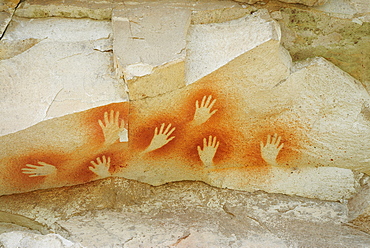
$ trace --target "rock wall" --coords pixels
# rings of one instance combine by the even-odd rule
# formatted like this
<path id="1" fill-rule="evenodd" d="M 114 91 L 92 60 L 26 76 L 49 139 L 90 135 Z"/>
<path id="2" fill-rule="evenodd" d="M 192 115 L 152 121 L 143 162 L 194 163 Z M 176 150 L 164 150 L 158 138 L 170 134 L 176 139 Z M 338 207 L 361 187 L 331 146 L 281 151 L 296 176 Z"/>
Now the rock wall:
<path id="1" fill-rule="evenodd" d="M 306 9 L 282 7 L 276 11 L 276 3 L 269 3 L 266 9 L 229 2 L 206 2 L 130 3 L 123 5 L 115 2 L 97 7 L 86 6 L 77 16 L 76 6 L 62 2 L 25 1 L 19 5 L 1 40 L 3 49 L 1 64 L 3 111 L 1 159 L 1 193 L 8 194 L 82 183 L 110 176 L 117 176 L 157 185 L 172 181 L 197 180 L 219 187 L 251 191 L 258 190 L 331 200 L 348 199 L 358 191 L 361 173 L 369 173 L 369 154 L 370 122 L 368 114 L 370 98 L 362 83 L 322 58 L 314 58 L 293 63 L 288 51 L 281 44 L 296 50 L 298 42 L 285 38 L 296 26 L 294 22 Z M 104 7 L 112 13 L 111 21 L 105 20 Z M 98 8 L 102 16 L 97 15 Z"/>
<path id="2" fill-rule="evenodd" d="M 359 0 L 327 1 L 243 1 L 177 1 L 155 2 L 91 1 L 28 0 L 20 2 L 7 0 L 0 10 L 1 29 L 0 52 L 0 110 L 4 120 L 0 125 L 0 194 L 5 195 L 80 184 L 109 177 L 118 177 L 157 186 L 176 181 L 201 181 L 214 187 L 254 192 L 259 190 L 330 201 L 350 201 L 351 215 L 343 219 L 367 231 L 368 197 L 366 180 L 370 172 L 370 97 L 367 89 L 370 84 L 370 41 L 369 7 Z M 27 217 L 29 209 L 16 211 L 10 207 L 18 199 L 4 196 L 0 201 L 7 202 L 0 211 Z M 50 228 L 54 222 L 38 221 Z M 30 214 L 30 220 L 39 218 L 40 214 Z"/>

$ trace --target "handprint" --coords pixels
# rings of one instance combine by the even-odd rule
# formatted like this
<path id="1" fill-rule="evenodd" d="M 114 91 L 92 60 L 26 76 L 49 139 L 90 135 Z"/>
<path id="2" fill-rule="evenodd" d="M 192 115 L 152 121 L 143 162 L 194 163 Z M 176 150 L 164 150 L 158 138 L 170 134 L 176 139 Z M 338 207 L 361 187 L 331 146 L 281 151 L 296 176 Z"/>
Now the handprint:
<path id="1" fill-rule="evenodd" d="M 208 98 L 205 96 L 203 97 L 201 102 L 199 106 L 199 100 L 196 100 L 196 108 L 193 120 L 193 123 L 196 125 L 200 125 L 204 123 L 214 114 L 219 110 L 216 109 L 211 112 L 212 107 L 213 107 L 216 102 L 216 99 L 212 99 L 212 95 L 209 95 Z"/>
<path id="2" fill-rule="evenodd" d="M 269 165 L 274 166 L 279 166 L 276 159 L 277 159 L 278 154 L 283 147 L 285 143 L 281 143 L 280 145 L 281 137 L 279 136 L 275 133 L 273 137 L 270 136 L 272 135 L 268 135 L 266 145 L 261 141 L 260 143 L 262 159 L 263 158 Z"/>
<path id="3" fill-rule="evenodd" d="M 102 120 L 98 120 L 98 122 L 103 132 L 105 141 L 105 145 L 110 145 L 116 142 L 122 135 L 122 133 L 126 133 L 127 135 L 127 129 L 124 128 L 124 120 L 121 120 L 121 123 L 119 123 L 119 112 L 118 110 L 115 114 L 113 110 L 111 110 L 108 117 L 108 112 L 104 112 L 104 124 Z M 121 140 L 125 140 L 123 139 L 121 138 Z"/>
<path id="4" fill-rule="evenodd" d="M 26 164 L 26 168 L 23 168 L 21 169 L 23 174 L 29 174 L 29 177 L 45 176 L 50 175 L 56 172 L 57 171 L 56 167 L 47 163 L 43 162 L 38 162 L 39 165 Z"/>
<path id="5" fill-rule="evenodd" d="M 99 156 L 96 160 L 98 162 L 93 161 L 89 162 L 94 166 L 90 166 L 89 168 L 90 170 L 101 178 L 105 178 L 111 176 L 111 173 L 109 172 L 110 164 L 110 157 L 106 158 L 105 156 L 102 156 L 102 160 Z"/>
<path id="6" fill-rule="evenodd" d="M 155 128 L 155 130 L 154 135 L 150 144 L 146 149 L 145 152 L 149 152 L 157 149 L 162 147 L 175 138 L 175 136 L 169 137 L 174 131 L 177 128 L 173 127 L 171 130 L 171 124 L 168 124 L 168 125 L 165 130 L 165 123 L 162 123 L 160 128 L 158 132 L 158 127 Z"/>
<path id="7" fill-rule="evenodd" d="M 204 138 L 203 141 L 203 151 L 202 148 L 199 146 L 197 147 L 198 153 L 201 160 L 206 167 L 212 167 L 213 165 L 213 159 L 217 150 L 219 146 L 219 141 L 217 141 L 216 137 L 209 136 L 208 143 L 207 142 L 207 138 Z"/>

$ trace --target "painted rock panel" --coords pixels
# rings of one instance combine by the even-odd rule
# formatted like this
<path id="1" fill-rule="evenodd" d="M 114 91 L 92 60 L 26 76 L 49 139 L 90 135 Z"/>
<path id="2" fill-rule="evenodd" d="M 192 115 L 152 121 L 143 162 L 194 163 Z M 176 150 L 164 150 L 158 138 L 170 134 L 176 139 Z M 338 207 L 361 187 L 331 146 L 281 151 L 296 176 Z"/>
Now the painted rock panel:
<path id="1" fill-rule="evenodd" d="M 0 166 L 2 170 L 0 177 L 0 194 L 8 194 L 46 188 L 77 184 L 112 176 L 129 178 L 154 185 L 158 185 L 173 181 L 190 180 L 199 180 L 218 187 L 252 191 L 258 190 L 331 200 L 348 199 L 358 190 L 361 173 L 369 174 L 370 162 L 370 125 L 369 112 L 370 96 L 361 84 L 326 60 L 318 58 L 292 65 L 290 56 L 280 44 L 279 30 L 275 23 L 258 17 L 258 13 L 242 20 L 260 23 L 269 34 L 241 53 L 233 55 L 217 69 L 213 69 L 194 83 L 144 97 L 139 94 L 137 98 L 113 103 L 41 122 L 29 128 L 0 137 Z M 24 56 L 38 47 L 52 45 L 41 42 L 19 56 Z M 152 74 L 140 79 L 154 89 L 155 81 L 150 86 Z M 254 31 L 255 25 L 248 25 Z M 182 69 L 181 77 L 186 77 Z"/>

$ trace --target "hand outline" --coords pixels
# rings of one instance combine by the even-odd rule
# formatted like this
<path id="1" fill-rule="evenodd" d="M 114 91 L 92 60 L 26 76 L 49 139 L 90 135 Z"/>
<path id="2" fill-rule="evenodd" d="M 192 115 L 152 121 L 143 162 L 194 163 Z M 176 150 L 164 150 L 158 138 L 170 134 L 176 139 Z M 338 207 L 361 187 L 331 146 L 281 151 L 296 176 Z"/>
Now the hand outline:
<path id="1" fill-rule="evenodd" d="M 168 143 L 176 137 L 174 136 L 170 137 L 170 136 L 174 131 L 177 128 L 173 127 L 171 130 L 171 124 L 168 124 L 168 125 L 165 130 L 165 123 L 162 123 L 159 130 L 158 131 L 158 127 L 155 128 L 154 136 L 153 137 L 150 144 L 146 149 L 145 152 L 149 152 L 153 151 L 162 147 Z"/>
<path id="2" fill-rule="evenodd" d="M 212 95 L 207 96 L 209 97 L 205 96 L 203 97 L 201 102 L 199 106 L 199 100 L 196 100 L 196 108 L 193 119 L 193 123 L 196 125 L 200 125 L 204 123 L 213 115 L 219 110 L 217 109 L 216 109 L 211 112 L 212 107 L 213 107 L 217 100 L 218 99 L 213 99 L 212 101 Z"/>
<path id="3" fill-rule="evenodd" d="M 29 178 L 30 177 L 46 176 L 56 173 L 57 170 L 56 167 L 50 164 L 43 162 L 38 162 L 39 165 L 26 164 L 26 166 L 25 168 L 21 168 L 23 174 L 29 174 Z"/>
<path id="4" fill-rule="evenodd" d="M 102 130 L 104 136 L 105 142 L 103 143 L 107 146 L 108 146 L 114 143 L 118 140 L 120 139 L 120 134 L 127 131 L 128 130 L 124 128 L 125 124 L 123 118 L 119 124 L 119 111 L 115 112 L 113 111 L 115 110 L 111 110 L 109 114 L 108 116 L 108 112 L 104 112 L 104 124 L 103 121 L 99 119 L 98 122 Z"/>
<path id="5" fill-rule="evenodd" d="M 203 151 L 202 148 L 199 146 L 197 146 L 198 153 L 201 160 L 206 167 L 212 167 L 213 165 L 213 159 L 215 155 L 220 143 L 217 139 L 216 137 L 209 136 L 208 139 L 208 144 L 207 142 L 207 138 L 204 138 L 203 141 Z"/>
<path id="6" fill-rule="evenodd" d="M 280 151 L 284 146 L 284 142 L 280 144 L 281 138 L 281 136 L 279 136 L 275 133 L 272 138 L 271 135 L 268 135 L 266 143 L 266 146 L 261 140 L 260 145 L 261 151 L 261 155 L 265 162 L 272 166 L 280 166 L 277 162 L 277 157 Z"/>
<path id="7" fill-rule="evenodd" d="M 110 164 L 110 157 L 107 158 L 104 156 L 103 155 L 101 160 L 99 156 L 96 160 L 98 162 L 92 161 L 89 162 L 94 166 L 90 166 L 89 169 L 91 171 L 97 175 L 101 178 L 111 177 L 111 173 L 109 172 Z"/>

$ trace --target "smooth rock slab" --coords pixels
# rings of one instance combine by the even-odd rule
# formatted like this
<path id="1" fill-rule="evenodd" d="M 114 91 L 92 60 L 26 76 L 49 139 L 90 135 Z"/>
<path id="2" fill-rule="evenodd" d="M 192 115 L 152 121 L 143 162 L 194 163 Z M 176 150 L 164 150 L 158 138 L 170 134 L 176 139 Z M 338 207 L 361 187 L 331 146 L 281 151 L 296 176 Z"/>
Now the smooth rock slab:
<path id="1" fill-rule="evenodd" d="M 14 19 L 2 41 L 10 43 L 35 40 L 27 50 L 23 49 L 12 57 L 0 61 L 0 77 L 1 84 L 0 93 L 2 100 L 0 104 L 2 117 L 4 115 L 4 121 L 0 127 L 0 134 L 2 135 L 18 131 L 33 125 L 43 120 L 68 114 L 113 102 L 123 101 L 127 99 L 124 92 L 115 78 L 112 66 L 112 54 L 108 51 L 112 49 L 110 37 L 112 31 L 109 21 L 102 21 L 63 19 L 54 18 L 48 19 Z"/>
<path id="2" fill-rule="evenodd" d="M 266 11 L 259 11 L 255 13 L 238 19 L 220 23 L 202 24 L 192 25 L 189 30 L 187 47 L 186 48 L 186 83 L 191 84 L 221 67 L 242 54 L 269 40 L 280 40 L 281 33 L 278 24 L 272 20 Z"/>

